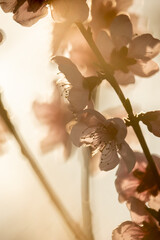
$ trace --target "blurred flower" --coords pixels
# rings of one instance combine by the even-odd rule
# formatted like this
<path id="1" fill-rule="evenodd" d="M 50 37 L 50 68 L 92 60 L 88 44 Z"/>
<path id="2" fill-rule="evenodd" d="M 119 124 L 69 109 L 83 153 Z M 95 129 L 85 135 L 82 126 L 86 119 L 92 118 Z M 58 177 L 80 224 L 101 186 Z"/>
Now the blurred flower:
<path id="1" fill-rule="evenodd" d="M 14 20 L 21 24 L 22 25 L 26 26 L 30 26 L 37 22 L 39 19 L 47 15 L 48 11 L 47 5 L 49 5 L 51 9 L 51 12 L 52 16 L 56 22 L 68 21 L 68 22 L 72 23 L 76 21 L 84 21 L 88 16 L 88 7 L 86 3 L 86 0 L 75 0 L 77 1 L 71 0 L 19 0 L 0 0 L 0 5 L 4 12 L 13 12 L 14 16 Z"/>
<path id="2" fill-rule="evenodd" d="M 150 225 L 150 224 L 144 222 L 143 226 L 139 226 L 139 225 L 135 223 L 130 221 L 125 221 L 127 222 L 122 223 L 118 228 L 113 231 L 112 236 L 112 240 L 152 240 L 150 239 L 159 240 L 160 238 L 160 231 L 158 227 L 154 225 Z"/>
<path id="3" fill-rule="evenodd" d="M 68 91 L 69 92 L 67 98 L 71 105 L 71 108 L 73 112 L 77 112 L 84 109 L 86 107 L 93 107 L 92 99 L 91 98 L 91 94 L 93 90 L 101 81 L 102 80 L 98 77 L 94 76 L 86 77 L 86 78 L 82 76 L 75 64 L 69 59 L 61 56 L 54 57 L 54 61 L 58 64 L 59 71 L 63 73 L 70 84 Z M 65 83 L 65 80 L 63 81 L 64 80 L 60 81 L 62 87 Z"/>
<path id="4" fill-rule="evenodd" d="M 53 36 L 52 47 L 52 53 L 54 57 L 61 45 L 62 47 L 62 43 L 66 46 L 73 33 L 72 32 L 74 28 L 72 27 L 74 22 L 83 22 L 88 19 L 89 9 L 86 0 L 61 0 L 56 1 L 58 0 L 52 2 L 51 9 L 51 13 L 54 20 Z"/>
<path id="5" fill-rule="evenodd" d="M 52 150 L 57 144 L 61 144 L 61 142 L 64 146 L 65 151 L 65 155 L 67 158 L 70 154 L 71 150 L 71 144 L 68 133 L 67 134 L 66 128 L 66 124 L 70 122 L 73 118 L 73 117 L 72 113 L 68 110 L 67 105 L 63 102 L 59 93 L 58 89 L 54 86 L 55 88 L 53 94 L 53 99 L 51 103 L 40 103 L 36 101 L 33 104 L 33 108 L 36 115 L 36 116 L 41 123 L 46 124 L 49 128 L 48 134 L 46 138 L 41 142 L 41 148 L 43 152 L 46 152 Z"/>
<path id="6" fill-rule="evenodd" d="M 153 38 L 151 34 L 144 34 L 133 38 L 133 34 L 132 23 L 127 15 L 121 14 L 114 19 L 111 25 L 110 30 L 110 35 L 105 31 L 101 31 L 98 36 L 96 41 L 98 46 L 106 61 L 110 63 L 114 71 L 114 75 L 118 82 L 123 85 L 129 84 L 135 82 L 134 74 L 143 77 L 148 77 L 156 73 L 159 69 L 158 65 L 154 61 L 150 60 L 155 57 L 160 51 L 160 40 Z"/>
<path id="7" fill-rule="evenodd" d="M 133 1 L 134 0 L 92 0 L 91 12 L 92 18 L 91 25 L 95 31 L 99 30 L 98 31 L 105 28 L 108 28 L 113 20 L 116 16 L 116 15 L 122 11 L 124 12 L 125 11 L 132 5 Z"/>
<path id="8" fill-rule="evenodd" d="M 158 193 L 158 187 L 154 178 L 153 174 L 151 170 L 147 165 L 147 161 L 145 157 L 142 153 L 137 152 L 135 153 L 136 159 L 136 163 L 134 167 L 130 173 L 128 173 L 127 169 L 122 159 L 120 162 L 119 167 L 116 173 L 117 177 L 115 181 L 116 188 L 119 195 L 119 201 L 121 202 L 125 201 L 129 201 L 131 197 L 134 197 L 142 201 L 146 202 L 150 199 L 151 195 L 156 196 Z M 157 167 L 160 173 L 160 158 L 154 155 L 153 154 L 153 158 Z"/>
<path id="9" fill-rule="evenodd" d="M 86 5 L 86 0 L 64 0 L 52 0 L 51 3 L 51 10 L 52 16 L 56 23 L 57 22 L 62 22 L 67 21 L 71 23 L 77 22 L 81 22 L 85 21 L 88 17 L 88 15 L 89 9 L 87 3 Z"/>
<path id="10" fill-rule="evenodd" d="M 33 0 L 0 0 L 0 5 L 3 11 L 6 12 L 13 12 L 14 16 L 13 15 L 14 20 L 22 25 L 26 26 L 30 26 L 37 22 L 38 20 L 47 15 L 48 11 L 46 5 L 48 2 L 49 1 L 41 0 L 37 0 L 39 1 Z"/>
<path id="11" fill-rule="evenodd" d="M 142 113 L 138 115 L 139 120 L 140 120 L 146 125 L 147 125 L 149 131 L 153 133 L 155 136 L 160 137 L 160 111 L 150 111 L 152 112 Z"/>
<path id="12" fill-rule="evenodd" d="M 71 138 L 74 144 L 79 147 L 83 144 L 86 146 L 91 146 L 94 150 L 93 154 L 96 154 L 99 150 L 101 153 L 101 161 L 99 166 L 101 170 L 107 171 L 112 169 L 117 166 L 119 162 L 119 158 L 118 153 L 123 158 L 128 170 L 131 171 L 134 166 L 135 162 L 134 153 L 124 139 L 126 137 L 127 131 L 126 127 L 123 121 L 119 118 L 107 119 L 97 111 L 91 109 L 87 109 L 82 111 L 77 115 L 77 119 L 78 123 L 73 126 L 71 133 Z"/>

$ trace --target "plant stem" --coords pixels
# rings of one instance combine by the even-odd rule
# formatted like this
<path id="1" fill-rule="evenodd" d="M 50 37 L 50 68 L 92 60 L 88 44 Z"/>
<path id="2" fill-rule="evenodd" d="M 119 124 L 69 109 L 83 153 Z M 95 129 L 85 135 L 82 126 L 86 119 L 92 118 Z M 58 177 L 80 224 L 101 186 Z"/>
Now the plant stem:
<path id="1" fill-rule="evenodd" d="M 81 188 L 82 206 L 83 226 L 84 232 L 88 238 L 93 240 L 94 239 L 92 231 L 92 219 L 90 207 L 90 202 L 89 185 L 89 167 L 90 155 L 91 157 L 89 148 L 82 148 L 82 153 L 81 170 Z"/>
<path id="2" fill-rule="evenodd" d="M 42 185 L 44 189 L 48 195 L 52 202 L 56 207 L 59 213 L 64 220 L 66 224 L 71 231 L 75 236 L 77 240 L 90 240 L 82 231 L 77 223 L 74 222 L 74 221 L 66 209 L 63 205 L 51 186 L 44 175 L 42 171 L 36 162 L 36 161 L 32 155 L 27 148 L 26 145 L 22 139 L 17 132 L 8 115 L 8 113 L 4 107 L 4 106 L 1 100 L 1 95 L 0 97 L 0 115 L 4 121 L 10 132 L 12 133 L 20 147 L 22 153 L 28 160 L 35 174 L 38 178 Z"/>
<path id="3" fill-rule="evenodd" d="M 82 23 L 76 23 L 77 26 L 84 37 L 88 43 L 91 49 L 94 53 L 98 59 L 99 63 L 105 74 L 105 76 L 107 80 L 111 85 L 117 94 L 127 113 L 130 121 L 130 124 L 134 130 L 137 137 L 139 141 L 147 160 L 154 177 L 159 188 L 160 190 L 160 177 L 159 175 L 153 159 L 146 142 L 142 132 L 138 121 L 136 117 L 134 116 L 131 104 L 129 100 L 130 99 L 126 99 L 123 93 L 114 76 L 113 77 L 113 73 L 110 68 L 110 67 L 106 62 L 98 48 L 95 43 L 93 39 L 91 30 L 89 28 L 86 30 Z"/>

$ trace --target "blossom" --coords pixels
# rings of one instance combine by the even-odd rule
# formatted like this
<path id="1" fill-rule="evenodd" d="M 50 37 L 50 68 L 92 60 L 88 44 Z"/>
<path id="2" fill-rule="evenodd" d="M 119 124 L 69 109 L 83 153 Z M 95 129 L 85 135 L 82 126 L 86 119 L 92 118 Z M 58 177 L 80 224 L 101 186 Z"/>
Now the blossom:
<path id="1" fill-rule="evenodd" d="M 147 125 L 149 131 L 153 133 L 155 136 L 160 137 L 160 111 L 149 111 L 151 112 L 143 113 L 139 114 L 138 116 L 139 120 L 140 120 L 146 125 Z"/>
<path id="2" fill-rule="evenodd" d="M 73 117 L 72 113 L 68 110 L 67 106 L 62 100 L 58 90 L 55 85 L 54 93 L 53 94 L 53 98 L 52 102 L 48 103 L 40 103 L 36 101 L 33 104 L 33 108 L 36 115 L 36 116 L 40 122 L 48 126 L 49 130 L 48 129 L 48 134 L 45 139 L 41 142 L 41 148 L 43 152 L 46 152 L 51 150 L 58 144 L 62 144 L 64 145 L 65 153 L 66 157 L 68 157 L 70 153 L 71 149 L 71 143 L 69 137 L 69 135 L 66 130 L 66 124 L 70 122 L 73 118 Z"/>
<path id="3" fill-rule="evenodd" d="M 6 12 L 13 12 L 14 16 L 13 15 L 14 20 L 24 26 L 30 26 L 37 22 L 38 20 L 47 15 L 48 11 L 46 5 L 48 2 L 49 1 L 41 0 L 37 0 L 39 1 L 33 0 L 0 0 L 0 5 L 3 11 Z"/>
<path id="4" fill-rule="evenodd" d="M 68 96 L 67 98 L 71 105 L 72 111 L 75 112 L 82 110 L 87 106 L 91 106 L 93 105 L 91 97 L 91 94 L 93 90 L 101 81 L 102 80 L 95 76 L 86 77 L 86 78 L 82 76 L 82 75 L 76 66 L 70 59 L 60 56 L 54 57 L 54 61 L 58 64 L 59 71 L 63 73 L 70 84 Z M 63 85 L 63 80 L 62 83 L 61 85 Z"/>
<path id="5" fill-rule="evenodd" d="M 130 173 L 128 173 L 127 169 L 122 159 L 120 162 L 119 167 L 116 173 L 117 177 L 115 181 L 116 188 L 119 195 L 119 201 L 121 202 L 125 201 L 129 201 L 131 197 L 134 197 L 144 202 L 148 202 L 151 196 L 151 195 L 156 196 L 158 193 L 158 187 L 154 178 L 153 174 L 151 170 L 147 165 L 147 161 L 145 157 L 142 153 L 136 152 L 135 153 L 136 159 L 136 163 L 134 167 Z M 153 155 L 153 158 L 157 167 L 160 173 L 160 158 L 157 156 Z"/>
<path id="6" fill-rule="evenodd" d="M 91 13 L 92 17 L 91 26 L 93 26 L 94 30 L 98 30 L 106 28 L 108 28 L 113 20 L 119 12 L 123 11 L 123 12 L 125 11 L 132 5 L 133 1 L 134 0 L 92 0 Z"/>
<path id="7" fill-rule="evenodd" d="M 151 34 L 143 34 L 139 36 L 134 37 L 133 33 L 132 24 L 128 16 L 123 14 L 121 14 L 114 19 L 110 27 L 110 35 L 105 31 L 101 31 L 98 36 L 96 41 L 98 47 L 105 59 L 111 66 L 114 72 L 115 77 L 120 84 L 124 85 L 135 82 L 134 74 L 143 77 L 148 77 L 156 73 L 159 69 L 158 65 L 152 60 L 160 51 L 160 40 L 153 38 Z"/>
<path id="8" fill-rule="evenodd" d="M 99 166 L 101 170 L 107 171 L 112 169 L 117 166 L 119 162 L 119 158 L 118 154 L 123 158 L 127 167 L 128 171 L 131 171 L 135 163 L 135 160 L 133 152 L 129 146 L 124 140 L 126 136 L 127 132 L 126 127 L 122 119 L 117 118 L 107 119 L 102 115 L 98 112 L 92 109 L 87 109 L 80 112 L 77 116 L 77 124 L 73 126 L 71 133 L 71 138 L 74 144 L 79 147 L 84 144 L 87 146 L 91 146 L 94 151 L 93 154 L 97 153 L 99 150 L 101 153 L 101 160 Z"/>
<path id="9" fill-rule="evenodd" d="M 88 7 L 86 3 L 86 0 L 75 0 L 77 1 L 71 0 L 19 0 L 0 0 L 0 4 L 3 11 L 6 12 L 13 12 L 14 16 L 13 19 L 22 25 L 26 26 L 30 26 L 37 22 L 38 20 L 47 15 L 48 11 L 48 4 L 50 7 L 52 16 L 56 22 L 59 21 L 68 21 L 73 23 L 75 21 L 84 21 L 88 16 Z"/>
<path id="10" fill-rule="evenodd" d="M 113 231 L 112 236 L 112 240 L 152 240 L 150 239 L 159 240 L 160 238 L 160 231 L 158 227 L 154 225 L 149 225 L 151 224 L 144 223 L 143 226 L 139 226 L 139 225 L 135 223 L 130 221 L 125 221 L 127 222 L 122 223 L 118 228 Z"/>

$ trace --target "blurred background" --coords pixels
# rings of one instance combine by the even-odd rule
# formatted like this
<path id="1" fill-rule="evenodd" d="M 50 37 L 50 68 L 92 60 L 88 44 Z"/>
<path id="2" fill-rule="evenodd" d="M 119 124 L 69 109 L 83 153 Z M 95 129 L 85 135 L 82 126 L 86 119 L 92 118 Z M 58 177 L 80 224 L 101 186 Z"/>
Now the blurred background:
<path id="1" fill-rule="evenodd" d="M 68 161 L 63 160 L 63 152 L 60 146 L 53 151 L 44 155 L 41 152 L 39 144 L 41 139 L 45 137 L 48 128 L 39 124 L 32 110 L 32 103 L 35 99 L 43 101 L 49 100 L 52 93 L 52 81 L 57 77 L 55 66 L 50 63 L 51 51 L 52 27 L 52 20 L 50 16 L 42 19 L 30 28 L 22 27 L 12 19 L 12 14 L 6 14 L 0 9 L 0 27 L 4 32 L 5 38 L 3 43 L 0 47 L 0 89 L 3 95 L 3 100 L 17 129 L 25 141 L 53 187 L 63 203 L 75 220 L 82 225 L 81 207 L 80 170 L 81 151 L 78 149 Z M 22 155 L 18 145 L 11 136 L 4 147 L 4 152 L 0 157 L 0 239 L 5 240 L 70 240 L 75 238 L 65 224 L 43 189 L 28 162 Z M 111 231 L 124 221 L 130 219 L 129 213 L 125 205 L 118 202 L 118 196 L 115 189 L 114 182 L 116 169 L 106 173 L 100 172 L 91 178 L 90 182 L 91 194 L 91 205 L 93 216 L 93 227 L 96 240 L 111 240 Z M 159 93 L 160 89 L 160 75 L 159 73 L 148 79 L 136 78 L 136 84 L 123 89 L 125 93 L 131 100 L 136 107 L 141 111 L 155 110 L 160 109 Z M 151 1 L 145 0 L 143 6 L 137 4 L 133 7 L 147 18 L 148 29 L 154 36 L 160 38 L 159 24 L 160 18 L 160 4 L 158 0 Z M 99 103 L 99 109 L 102 111 L 112 107 L 119 106 L 119 101 L 111 89 L 102 87 L 100 90 L 101 96 Z M 159 139 L 147 132 L 145 127 L 143 126 L 146 138 L 152 153 L 158 153 L 160 145 Z M 135 145 L 133 149 L 140 150 L 139 146 Z M 160 63 L 158 56 L 156 60 Z"/>

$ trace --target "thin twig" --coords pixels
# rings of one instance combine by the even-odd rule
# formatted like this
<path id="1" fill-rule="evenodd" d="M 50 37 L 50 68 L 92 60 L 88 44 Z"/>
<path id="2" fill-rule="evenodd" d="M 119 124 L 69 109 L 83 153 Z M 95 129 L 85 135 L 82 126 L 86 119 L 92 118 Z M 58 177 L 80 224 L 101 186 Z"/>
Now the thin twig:
<path id="1" fill-rule="evenodd" d="M 63 205 L 51 186 L 47 180 L 45 176 L 42 171 L 38 165 L 36 161 L 30 152 L 27 148 L 26 145 L 22 139 L 17 132 L 15 128 L 8 115 L 8 113 L 4 107 L 4 106 L 1 100 L 1 95 L 0 97 L 0 115 L 4 121 L 10 132 L 12 133 L 20 147 L 22 153 L 28 160 L 32 168 L 32 169 L 38 178 L 41 183 L 43 187 L 47 193 L 52 202 L 56 207 L 59 212 L 59 213 L 64 220 L 68 227 L 75 236 L 77 240 L 90 240 L 83 232 L 80 228 L 78 224 L 74 222 L 74 221 L 66 209 Z"/>
<path id="2" fill-rule="evenodd" d="M 83 225 L 84 232 L 88 238 L 89 238 L 93 240 L 94 239 L 92 231 L 92 217 L 90 208 L 90 204 L 89 183 L 89 169 L 90 153 L 89 148 L 82 148 L 82 156 L 83 154 L 81 161 L 81 189 L 82 207 Z"/>
<path id="3" fill-rule="evenodd" d="M 126 99 L 112 72 L 109 65 L 106 62 L 98 48 L 95 43 L 92 36 L 92 32 L 91 32 L 90 28 L 86 29 L 85 28 L 82 23 L 76 23 L 77 26 L 89 45 L 91 49 L 94 53 L 98 60 L 100 65 L 104 72 L 107 80 L 111 85 L 117 94 L 127 113 L 130 121 L 130 124 L 134 130 L 137 137 L 139 141 L 147 160 L 154 177 L 159 188 L 160 190 L 160 177 L 159 175 L 153 159 L 146 142 L 142 132 L 138 121 L 136 117 L 134 116 L 131 104 L 129 100 L 130 99 Z"/>

